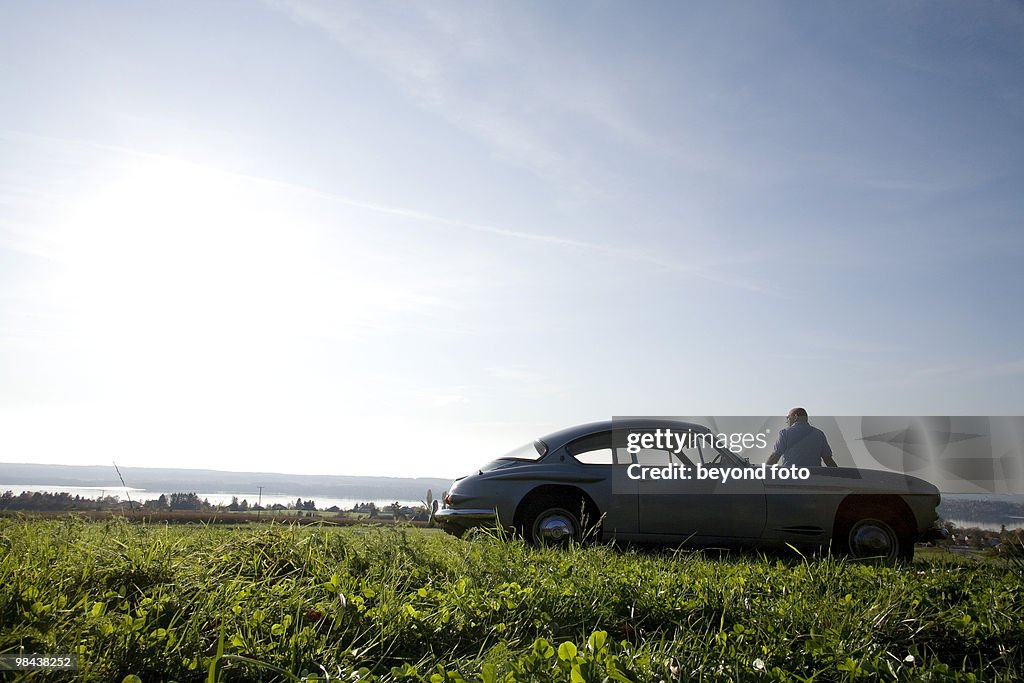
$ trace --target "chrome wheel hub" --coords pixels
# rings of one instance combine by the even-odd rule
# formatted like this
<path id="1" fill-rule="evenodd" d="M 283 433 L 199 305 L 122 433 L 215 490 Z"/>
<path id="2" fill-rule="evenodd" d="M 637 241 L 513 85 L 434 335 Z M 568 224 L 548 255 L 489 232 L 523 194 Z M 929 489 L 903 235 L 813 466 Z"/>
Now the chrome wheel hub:
<path id="1" fill-rule="evenodd" d="M 574 522 L 568 515 L 561 512 L 553 512 L 542 517 L 537 521 L 536 528 L 536 537 L 545 542 L 554 543 L 559 543 L 566 542 L 575 535 L 575 527 Z"/>
<path id="2" fill-rule="evenodd" d="M 880 522 L 871 520 L 858 523 L 850 532 L 850 549 L 855 557 L 893 557 L 895 552 L 897 543 L 894 533 L 888 526 Z"/>

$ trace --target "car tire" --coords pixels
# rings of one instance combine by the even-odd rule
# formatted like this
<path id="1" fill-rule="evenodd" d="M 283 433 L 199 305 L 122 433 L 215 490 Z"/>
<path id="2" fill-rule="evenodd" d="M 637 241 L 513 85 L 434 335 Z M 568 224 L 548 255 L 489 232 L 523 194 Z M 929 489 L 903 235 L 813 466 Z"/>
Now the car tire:
<path id="1" fill-rule="evenodd" d="M 566 501 L 549 498 L 539 498 L 529 503 L 523 515 L 524 524 L 522 530 L 525 539 L 536 546 L 566 546 L 573 542 L 578 542 L 583 538 L 582 527 L 579 519 L 581 506 L 579 502 L 572 504 Z"/>
<path id="2" fill-rule="evenodd" d="M 841 550 L 851 557 L 861 559 L 876 558 L 887 562 L 904 561 L 912 561 L 914 553 L 913 536 L 905 530 L 904 526 L 888 512 L 874 508 L 853 510 L 839 527 L 836 540 Z"/>

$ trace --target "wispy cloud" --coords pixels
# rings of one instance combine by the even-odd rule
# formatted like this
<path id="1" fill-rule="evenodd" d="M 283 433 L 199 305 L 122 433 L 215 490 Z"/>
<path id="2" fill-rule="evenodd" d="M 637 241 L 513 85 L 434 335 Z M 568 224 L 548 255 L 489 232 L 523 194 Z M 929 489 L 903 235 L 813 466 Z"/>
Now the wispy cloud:
<path id="1" fill-rule="evenodd" d="M 323 31 L 346 50 L 401 86 L 419 106 L 460 127 L 488 146 L 497 157 L 527 169 L 572 198 L 599 194 L 602 174 L 565 141 L 563 121 L 601 129 L 611 142 L 645 147 L 648 151 L 659 149 L 656 137 L 645 131 L 623 103 L 623 97 L 609 82 L 605 73 L 599 78 L 583 60 L 573 61 L 567 54 L 551 52 L 565 41 L 546 36 L 521 5 L 472 3 L 446 4 L 375 3 L 371 5 L 326 3 L 315 0 L 266 0 L 270 6 L 287 13 L 294 22 Z"/>
<path id="2" fill-rule="evenodd" d="M 689 253 L 686 258 L 675 259 L 650 249 L 638 248 L 627 248 L 570 238 L 551 233 L 530 232 L 443 217 L 411 209 L 362 201 L 301 186 L 260 178 L 258 180 L 330 201 L 379 213 L 404 217 L 424 223 L 433 223 L 500 237 L 590 252 L 614 259 L 655 267 L 682 275 L 694 277 L 730 287 L 773 296 L 784 296 L 788 293 L 777 285 L 729 272 L 725 267 L 742 263 L 762 262 L 768 258 L 767 254 L 738 250 L 725 254 L 711 254 Z"/>
<path id="3" fill-rule="evenodd" d="M 913 375 L 918 378 L 923 379 L 928 378 L 966 380 L 972 380 L 1019 375 L 1024 374 L 1024 359 L 1017 359 L 992 363 L 969 363 L 949 364 L 920 368 Z"/>
<path id="4" fill-rule="evenodd" d="M 873 395 L 884 395 L 898 399 L 905 391 L 907 396 L 912 396 L 914 391 L 930 391 L 929 401 L 936 398 L 950 398 L 945 391 L 935 392 L 933 387 L 956 387 L 960 392 L 973 383 L 981 381 L 992 382 L 1009 379 L 1012 383 L 1018 377 L 1024 374 L 1024 359 L 976 363 L 968 361 L 944 363 L 920 366 L 915 368 L 900 367 L 898 372 L 888 371 L 884 376 L 871 378 L 862 382 L 852 383 L 842 388 L 846 390 L 869 388 Z M 1007 410 L 1016 415 L 1015 408 L 1005 406 L 1001 408 L 987 408 L 983 412 L 997 412 Z M 979 407 L 967 409 L 979 411 Z M 987 394 L 992 389 L 986 389 Z"/>
<path id="5" fill-rule="evenodd" d="M 124 160 L 149 160 L 182 164 L 256 186 L 334 203 L 378 214 L 405 218 L 421 224 L 445 226 L 491 236 L 584 252 L 617 261 L 625 261 L 711 282 L 732 288 L 778 297 L 787 296 L 789 292 L 771 283 L 741 275 L 730 270 L 728 266 L 764 262 L 771 254 L 755 251 L 737 249 L 726 252 L 702 251 L 696 247 L 678 259 L 671 253 L 643 247 L 624 247 L 562 236 L 553 231 L 528 231 L 446 217 L 410 208 L 366 201 L 281 180 L 205 166 L 139 150 L 85 140 L 37 136 L 18 131 L 0 130 L 0 137 L 16 137 L 23 141 L 35 141 L 49 149 L 55 149 L 66 155 L 70 148 L 78 147 L 107 155 L 106 163 L 110 165 L 109 154 Z M 10 244 L 28 252 L 49 253 L 53 250 L 45 231 L 21 231 L 22 241 L 12 240 Z M 82 158 L 78 163 L 90 163 Z"/>
<path id="6" fill-rule="evenodd" d="M 823 330 L 816 331 L 805 331 L 802 335 L 803 341 L 808 348 L 834 352 L 838 354 L 849 355 L 849 354 L 871 356 L 877 356 L 884 354 L 903 353 L 910 350 L 909 346 L 902 344 L 837 334 L 831 331 Z"/>

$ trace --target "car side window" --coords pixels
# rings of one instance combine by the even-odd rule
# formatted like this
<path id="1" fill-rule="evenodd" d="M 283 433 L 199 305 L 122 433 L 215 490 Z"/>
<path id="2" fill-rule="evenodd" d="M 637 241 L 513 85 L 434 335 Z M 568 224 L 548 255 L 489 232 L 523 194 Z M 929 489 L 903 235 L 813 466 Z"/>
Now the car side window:
<path id="1" fill-rule="evenodd" d="M 692 467 L 694 462 L 700 462 L 700 455 L 696 444 L 673 442 L 667 443 L 661 439 L 661 435 L 643 430 L 619 430 L 618 464 L 629 464 L 634 463 L 646 466 L 666 466 L 672 464 L 682 465 Z M 655 445 L 655 448 L 642 448 L 642 444 Z"/>
<path id="2" fill-rule="evenodd" d="M 680 464 L 692 467 L 693 463 L 690 457 L 682 450 L 678 453 L 670 450 L 660 449 L 643 449 L 635 454 L 635 462 L 641 465 L 659 465 Z"/>
<path id="3" fill-rule="evenodd" d="M 699 462 L 699 455 L 695 449 L 691 449 L 687 450 L 681 450 L 677 453 L 673 452 L 671 456 L 673 462 L 691 467 L 693 467 L 695 462 Z"/>
<path id="4" fill-rule="evenodd" d="M 660 449 L 642 449 L 635 453 L 635 462 L 642 465 L 667 465 L 671 463 L 669 451 Z"/>
<path id="5" fill-rule="evenodd" d="M 612 432 L 601 432 L 596 434 L 589 435 L 570 443 L 566 447 L 567 452 L 580 463 L 588 465 L 610 465 L 614 463 L 614 457 L 612 447 Z"/>
<path id="6" fill-rule="evenodd" d="M 711 444 L 700 444 L 700 460 L 706 465 L 720 464 L 722 461 L 722 455 L 720 451 Z"/>
<path id="7" fill-rule="evenodd" d="M 609 465 L 613 464 L 613 453 L 611 448 L 602 448 L 574 455 L 576 460 L 583 464 L 592 465 Z"/>

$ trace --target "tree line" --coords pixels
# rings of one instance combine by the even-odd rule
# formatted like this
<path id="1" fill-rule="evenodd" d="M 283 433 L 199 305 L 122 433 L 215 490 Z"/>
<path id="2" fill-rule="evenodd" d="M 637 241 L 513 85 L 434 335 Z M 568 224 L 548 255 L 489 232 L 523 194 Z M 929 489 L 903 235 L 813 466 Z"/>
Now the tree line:
<path id="1" fill-rule="evenodd" d="M 211 504 L 207 498 L 200 498 L 196 492 L 177 492 L 161 495 L 157 498 L 143 501 L 122 500 L 119 496 L 114 495 L 91 498 L 65 492 L 23 492 L 17 495 L 8 489 L 0 497 L 0 511 L 118 511 L 139 510 L 149 512 L 219 512 L 296 511 L 311 513 L 319 510 L 314 500 L 297 498 L 295 502 L 285 505 L 278 503 L 264 506 L 233 496 L 230 503 L 225 505 Z M 383 514 L 393 518 L 416 519 L 426 519 L 426 510 L 422 508 L 410 508 L 396 502 L 379 508 L 374 502 L 356 503 L 349 512 L 366 514 L 371 518 L 377 518 Z M 333 505 L 325 511 L 342 515 L 346 512 Z"/>
<path id="2" fill-rule="evenodd" d="M 229 505 L 212 505 L 207 498 L 201 498 L 194 492 L 176 492 L 169 494 L 161 494 L 159 498 L 142 501 L 128 501 L 114 495 L 91 498 L 65 492 L 33 492 L 25 491 L 17 495 L 8 489 L 0 497 L 0 510 L 23 511 L 118 511 L 127 509 L 164 512 L 183 511 L 209 512 L 226 510 L 231 511 L 291 510 L 317 511 L 316 503 L 312 499 L 304 501 L 300 498 L 288 506 L 277 504 L 265 507 L 250 503 L 245 499 L 240 500 L 234 495 Z"/>

